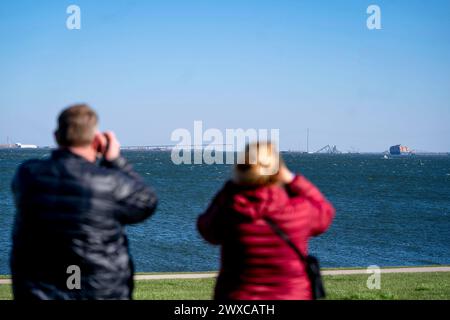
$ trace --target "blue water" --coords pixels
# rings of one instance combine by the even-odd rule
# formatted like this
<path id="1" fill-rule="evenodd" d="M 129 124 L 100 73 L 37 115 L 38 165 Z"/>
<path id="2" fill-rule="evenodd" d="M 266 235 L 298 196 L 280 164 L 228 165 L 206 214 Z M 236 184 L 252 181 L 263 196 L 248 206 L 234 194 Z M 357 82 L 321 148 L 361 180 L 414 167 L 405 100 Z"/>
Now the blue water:
<path id="1" fill-rule="evenodd" d="M 310 250 L 319 257 L 324 267 L 350 267 L 376 265 L 382 266 L 450 264 L 450 156 L 419 156 L 385 159 L 380 155 L 315 155 L 288 153 L 283 155 L 289 167 L 304 174 L 320 188 L 334 204 L 337 210 L 336 218 L 330 230 L 322 236 L 311 241 Z M 218 249 L 201 240 L 195 228 L 196 217 L 204 210 L 211 198 L 229 175 L 231 167 L 223 165 L 174 165 L 170 160 L 170 152 L 129 151 L 124 154 L 144 178 L 156 188 L 160 198 L 159 207 L 155 215 L 143 224 L 128 228 L 132 254 L 138 271 L 196 271 L 217 270 L 219 260 Z M 8 263 L 10 247 L 10 239 L 14 210 L 10 188 L 10 182 L 16 168 L 24 159 L 47 157 L 51 151 L 41 150 L 0 150 L 0 275 L 9 273 Z"/>

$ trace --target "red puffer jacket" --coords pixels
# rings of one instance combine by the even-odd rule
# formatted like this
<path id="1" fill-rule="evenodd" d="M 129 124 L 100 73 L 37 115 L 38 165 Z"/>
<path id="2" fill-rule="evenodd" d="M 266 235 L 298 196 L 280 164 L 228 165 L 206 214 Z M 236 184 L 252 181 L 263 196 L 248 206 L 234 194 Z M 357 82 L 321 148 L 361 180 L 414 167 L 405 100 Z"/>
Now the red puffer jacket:
<path id="1" fill-rule="evenodd" d="M 217 195 L 205 213 L 198 218 L 198 230 L 208 242 L 221 246 L 221 268 L 215 291 L 215 300 L 252 300 L 292 300 L 312 298 L 311 287 L 303 264 L 295 253 L 271 228 L 262 218 L 268 216 L 285 231 L 303 253 L 307 255 L 308 238 L 324 233 L 331 223 L 335 213 L 334 208 L 314 185 L 302 176 L 298 176 L 284 188 L 277 185 L 250 189 L 228 182 Z"/>

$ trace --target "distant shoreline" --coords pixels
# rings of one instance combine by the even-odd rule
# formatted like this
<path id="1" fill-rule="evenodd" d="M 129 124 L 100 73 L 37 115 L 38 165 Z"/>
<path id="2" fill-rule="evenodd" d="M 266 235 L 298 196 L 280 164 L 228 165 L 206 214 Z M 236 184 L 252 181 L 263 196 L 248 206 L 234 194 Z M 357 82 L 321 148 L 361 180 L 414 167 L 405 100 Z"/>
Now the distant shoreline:
<path id="1" fill-rule="evenodd" d="M 332 154 L 328 153 L 309 153 L 305 151 L 293 150 L 281 150 L 280 153 L 289 153 L 307 155 L 330 155 L 334 156 L 353 155 L 385 155 L 387 151 L 379 151 L 357 152 L 345 152 Z M 123 151 L 162 151 L 171 152 L 175 146 L 124 146 L 120 148 Z M 449 156 L 450 152 L 417 152 L 410 155 L 399 155 L 401 156 L 389 155 L 393 158 L 405 158 L 417 156 Z M 37 148 L 22 148 L 14 146 L 10 146 L 0 145 L 0 150 L 25 150 L 29 151 L 32 150 L 53 150 L 57 147 L 43 146 L 37 146 Z M 195 146 L 191 146 L 191 150 L 201 150 L 200 148 Z"/>

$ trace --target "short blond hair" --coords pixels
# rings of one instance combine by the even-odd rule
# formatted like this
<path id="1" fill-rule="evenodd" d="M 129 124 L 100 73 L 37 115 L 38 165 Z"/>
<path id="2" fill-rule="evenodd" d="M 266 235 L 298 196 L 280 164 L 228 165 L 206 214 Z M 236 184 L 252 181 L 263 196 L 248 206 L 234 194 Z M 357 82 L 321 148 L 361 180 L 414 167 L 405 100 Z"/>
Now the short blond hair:
<path id="1" fill-rule="evenodd" d="M 238 157 L 238 163 L 235 165 L 233 175 L 233 181 L 238 184 L 252 186 L 263 186 L 273 184 L 277 182 L 278 171 L 280 166 L 282 163 L 282 159 L 274 144 L 270 142 L 254 142 L 246 145 L 245 150 L 241 156 L 242 161 L 240 162 Z"/>
<path id="2" fill-rule="evenodd" d="M 86 104 L 76 104 L 65 109 L 61 112 L 58 118 L 58 127 L 55 132 L 55 137 L 59 146 L 68 147 L 76 147 L 89 145 L 93 140 L 97 129 L 98 117 L 95 111 L 91 107 Z"/>

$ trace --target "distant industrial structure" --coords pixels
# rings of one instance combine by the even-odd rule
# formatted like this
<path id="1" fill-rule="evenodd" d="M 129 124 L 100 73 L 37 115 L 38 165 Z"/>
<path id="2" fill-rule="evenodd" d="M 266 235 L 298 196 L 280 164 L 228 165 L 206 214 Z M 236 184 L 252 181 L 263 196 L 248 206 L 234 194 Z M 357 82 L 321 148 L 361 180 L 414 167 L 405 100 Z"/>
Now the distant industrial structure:
<path id="1" fill-rule="evenodd" d="M 338 150 L 336 145 L 332 146 L 328 145 L 325 146 L 315 152 L 316 153 L 334 154 L 341 154 L 342 152 Z"/>
<path id="2" fill-rule="evenodd" d="M 10 143 L 10 140 L 8 135 L 6 139 L 6 144 L 0 144 L 0 149 L 15 148 L 15 145 Z"/>
<path id="3" fill-rule="evenodd" d="M 310 152 L 309 149 L 310 130 L 311 129 L 307 128 L 306 137 L 306 152 L 302 152 L 304 153 L 311 154 L 341 154 L 342 152 L 338 150 L 336 145 L 330 146 L 332 145 L 327 145 L 314 152 Z"/>
<path id="4" fill-rule="evenodd" d="M 39 147 L 36 145 L 29 144 L 15 143 L 11 143 L 9 137 L 7 137 L 6 144 L 0 144 L 0 149 L 36 149 Z"/>
<path id="5" fill-rule="evenodd" d="M 307 128 L 307 153 L 309 153 L 309 128 Z"/>

